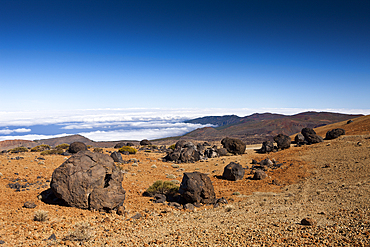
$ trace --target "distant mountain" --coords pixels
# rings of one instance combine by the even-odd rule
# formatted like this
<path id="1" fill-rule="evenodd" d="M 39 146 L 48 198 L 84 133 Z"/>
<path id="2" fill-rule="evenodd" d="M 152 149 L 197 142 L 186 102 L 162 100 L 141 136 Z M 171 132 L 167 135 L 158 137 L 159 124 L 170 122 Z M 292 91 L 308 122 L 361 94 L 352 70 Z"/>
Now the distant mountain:
<path id="1" fill-rule="evenodd" d="M 210 127 L 198 129 L 184 135 L 179 139 L 192 139 L 204 141 L 218 141 L 227 136 L 241 139 L 248 144 L 260 143 L 267 140 L 272 140 L 273 136 L 281 133 L 287 135 L 291 135 L 295 133 L 300 132 L 302 128 L 307 127 L 314 128 L 359 117 L 364 115 L 354 115 L 326 112 L 306 112 L 293 115 L 287 115 L 266 113 L 260 114 L 256 113 L 249 116 L 241 117 L 233 115 L 227 116 L 209 117 L 199 118 L 187 121 L 187 122 L 192 123 L 211 124 L 219 127 Z"/>

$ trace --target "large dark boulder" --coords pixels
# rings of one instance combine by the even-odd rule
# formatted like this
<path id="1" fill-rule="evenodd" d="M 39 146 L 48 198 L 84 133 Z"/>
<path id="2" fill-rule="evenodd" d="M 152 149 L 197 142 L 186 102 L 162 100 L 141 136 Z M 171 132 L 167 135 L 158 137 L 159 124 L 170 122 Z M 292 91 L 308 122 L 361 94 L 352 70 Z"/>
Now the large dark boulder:
<path id="1" fill-rule="evenodd" d="M 195 162 L 200 160 L 200 155 L 199 153 L 194 146 L 189 146 L 191 147 L 186 147 L 181 150 L 180 157 L 181 162 L 184 163 Z"/>
<path id="2" fill-rule="evenodd" d="M 230 180 L 234 181 L 242 179 L 244 177 L 245 171 L 243 167 L 239 164 L 232 162 L 231 161 L 224 169 L 224 171 L 222 177 L 228 180 Z"/>
<path id="3" fill-rule="evenodd" d="M 78 151 L 83 151 L 87 150 L 87 147 L 84 143 L 80 142 L 74 142 L 72 143 L 71 143 L 67 152 L 73 154 L 80 152 Z"/>
<path id="4" fill-rule="evenodd" d="M 292 139 L 288 136 L 283 134 L 279 134 L 273 138 L 274 140 L 277 144 L 277 148 L 283 150 L 283 149 L 287 149 L 290 148 L 291 140 Z"/>
<path id="5" fill-rule="evenodd" d="M 226 148 L 229 153 L 238 154 L 244 154 L 246 149 L 246 144 L 241 141 L 241 140 L 235 138 L 231 138 L 225 137 L 221 142 L 221 143 L 225 149 Z"/>
<path id="6" fill-rule="evenodd" d="M 300 133 L 299 133 L 295 136 L 294 140 L 296 144 L 300 144 L 304 142 L 305 141 L 305 137 Z"/>
<path id="7" fill-rule="evenodd" d="M 60 166 L 54 170 L 52 175 L 51 188 L 55 196 L 65 201 L 67 205 L 74 207 L 85 209 L 94 209 L 102 211 L 109 211 L 115 209 L 123 203 L 125 198 L 125 191 L 122 186 L 123 175 L 119 168 L 115 166 L 113 159 L 109 155 L 100 153 L 93 153 L 89 151 L 82 151 L 73 155 Z"/>
<path id="8" fill-rule="evenodd" d="M 264 141 L 262 144 L 262 146 L 260 150 L 258 151 L 261 153 L 266 153 L 273 152 L 274 150 L 274 146 L 273 142 L 269 141 Z"/>
<path id="9" fill-rule="evenodd" d="M 110 154 L 112 155 L 110 155 L 114 161 L 115 162 L 123 163 L 123 161 L 121 153 L 114 151 L 114 152 Z"/>
<path id="10" fill-rule="evenodd" d="M 315 131 L 311 128 L 303 128 L 301 131 L 302 135 L 304 136 L 307 143 L 309 144 L 313 144 L 321 142 L 323 142 L 323 138 L 322 137 L 317 135 Z"/>
<path id="11" fill-rule="evenodd" d="M 198 172 L 194 172 L 190 173 L 184 173 L 184 175 L 180 187 L 179 192 L 185 200 L 189 203 L 196 203 L 211 204 L 215 203 L 216 198 L 213 186 L 211 181 L 209 177 L 205 174 Z"/>
<path id="12" fill-rule="evenodd" d="M 145 139 L 141 141 L 140 140 L 140 145 L 143 146 L 152 145 L 150 141 L 146 139 Z"/>
<path id="13" fill-rule="evenodd" d="M 124 147 L 122 146 L 126 146 L 127 145 L 123 142 L 121 142 L 117 143 L 114 147 L 115 148 L 119 148 L 117 149 Z"/>
<path id="14" fill-rule="evenodd" d="M 328 140 L 336 139 L 337 138 L 342 135 L 345 135 L 345 130 L 341 128 L 335 128 L 337 129 L 333 129 L 327 132 L 326 135 L 325 139 Z"/>

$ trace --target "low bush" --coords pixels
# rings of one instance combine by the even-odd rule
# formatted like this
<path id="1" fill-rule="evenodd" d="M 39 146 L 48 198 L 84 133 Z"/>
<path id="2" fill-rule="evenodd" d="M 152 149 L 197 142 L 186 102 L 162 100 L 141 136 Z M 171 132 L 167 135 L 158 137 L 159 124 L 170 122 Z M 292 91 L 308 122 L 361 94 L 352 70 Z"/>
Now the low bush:
<path id="1" fill-rule="evenodd" d="M 65 143 L 61 144 L 60 144 L 55 147 L 55 149 L 64 149 L 62 150 L 67 149 L 69 148 L 69 144 Z"/>
<path id="2" fill-rule="evenodd" d="M 118 150 L 120 153 L 129 152 L 131 154 L 136 154 L 137 150 L 135 148 L 128 146 L 124 146 L 122 147 Z"/>
<path id="3" fill-rule="evenodd" d="M 169 146 L 169 149 L 175 150 L 175 148 L 176 144 L 173 144 Z"/>
<path id="4" fill-rule="evenodd" d="M 174 194 L 178 192 L 179 190 L 179 186 L 170 181 L 166 181 L 158 180 L 155 182 L 147 189 L 145 194 L 146 194 L 149 196 L 153 196 L 156 194 L 163 194 L 167 195 L 170 194 Z"/>
<path id="5" fill-rule="evenodd" d="M 35 147 L 34 147 L 29 151 L 34 152 L 41 152 L 45 150 L 50 150 L 51 148 L 50 146 L 45 144 L 40 144 L 42 145 L 39 145 Z"/>
<path id="6" fill-rule="evenodd" d="M 34 221 L 44 222 L 44 221 L 48 220 L 48 212 L 43 210 L 37 210 L 39 211 L 35 211 L 34 214 Z"/>
<path id="7" fill-rule="evenodd" d="M 8 150 L 8 152 L 13 153 L 28 152 L 28 148 L 24 147 L 19 147 L 15 148 Z"/>
<path id="8" fill-rule="evenodd" d="M 103 149 L 101 148 L 94 148 L 93 152 L 99 153 L 103 153 Z"/>
<path id="9" fill-rule="evenodd" d="M 49 150 L 46 150 L 41 152 L 40 155 L 48 155 L 59 154 L 59 155 L 63 153 L 63 150 L 59 149 L 53 149 Z"/>
<path id="10" fill-rule="evenodd" d="M 85 222 L 79 222 L 81 223 L 77 223 L 74 227 L 74 230 L 69 232 L 69 233 L 65 238 L 64 236 L 63 240 L 76 241 L 82 242 L 89 241 L 94 235 L 94 234 L 89 224 Z"/>

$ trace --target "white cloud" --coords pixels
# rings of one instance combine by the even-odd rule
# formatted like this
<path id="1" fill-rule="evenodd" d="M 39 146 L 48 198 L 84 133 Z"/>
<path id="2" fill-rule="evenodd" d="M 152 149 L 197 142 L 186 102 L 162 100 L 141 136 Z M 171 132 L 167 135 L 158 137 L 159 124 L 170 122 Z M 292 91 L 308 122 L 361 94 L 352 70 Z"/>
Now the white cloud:
<path id="1" fill-rule="evenodd" d="M 19 129 L 12 129 L 14 130 L 6 129 L 2 129 L 0 130 L 0 134 L 7 135 L 14 133 L 26 133 L 31 131 L 31 129 L 21 128 L 17 128 Z"/>
<path id="2" fill-rule="evenodd" d="M 98 125 L 104 125 L 104 123 L 111 122 L 123 123 L 128 122 L 165 121 L 178 121 L 206 116 L 218 116 L 234 114 L 240 116 L 246 116 L 255 113 L 262 113 L 266 112 L 286 114 L 290 115 L 306 111 L 324 111 L 344 113 L 355 114 L 370 114 L 370 109 L 326 109 L 292 108 L 237 108 L 233 109 L 227 108 L 212 108 L 198 109 L 194 108 L 160 109 L 131 108 L 127 109 L 93 109 L 81 110 L 37 111 L 13 112 L 0 112 L 0 126 L 29 126 L 38 124 L 42 125 L 53 124 L 72 123 L 68 125 L 64 129 L 92 128 Z M 81 126 L 82 122 L 86 126 Z"/>
<path id="3" fill-rule="evenodd" d="M 61 137 L 71 135 L 69 134 L 63 133 L 65 134 L 51 135 L 43 135 L 33 134 L 18 136 L 0 136 L 0 141 L 9 140 L 17 140 L 15 139 L 22 140 L 32 140 L 30 141 L 36 140 L 45 139 Z"/>

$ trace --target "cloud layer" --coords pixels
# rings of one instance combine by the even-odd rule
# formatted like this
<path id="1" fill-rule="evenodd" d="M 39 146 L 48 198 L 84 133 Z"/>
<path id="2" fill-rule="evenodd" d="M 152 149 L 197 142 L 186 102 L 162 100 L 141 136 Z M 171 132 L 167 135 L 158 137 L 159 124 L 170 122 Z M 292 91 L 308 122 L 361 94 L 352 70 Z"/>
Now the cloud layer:
<path id="1" fill-rule="evenodd" d="M 290 115 L 306 111 L 324 111 L 355 114 L 370 114 L 370 109 L 357 110 L 341 109 L 308 109 L 292 108 L 280 109 L 268 108 L 254 109 L 250 108 L 236 109 L 224 109 L 220 108 L 214 109 L 148 109 L 140 108 L 138 109 L 94 109 L 84 110 L 62 111 L 6 112 L 0 112 L 0 140 L 23 139 L 28 140 L 45 139 L 64 136 L 72 134 L 80 134 L 92 140 L 97 141 L 131 140 L 154 139 L 182 135 L 195 129 L 208 126 L 204 125 L 184 123 L 184 120 L 206 116 L 218 116 L 234 114 L 240 116 L 246 116 L 257 112 L 261 113 L 265 112 L 278 113 Z"/>

